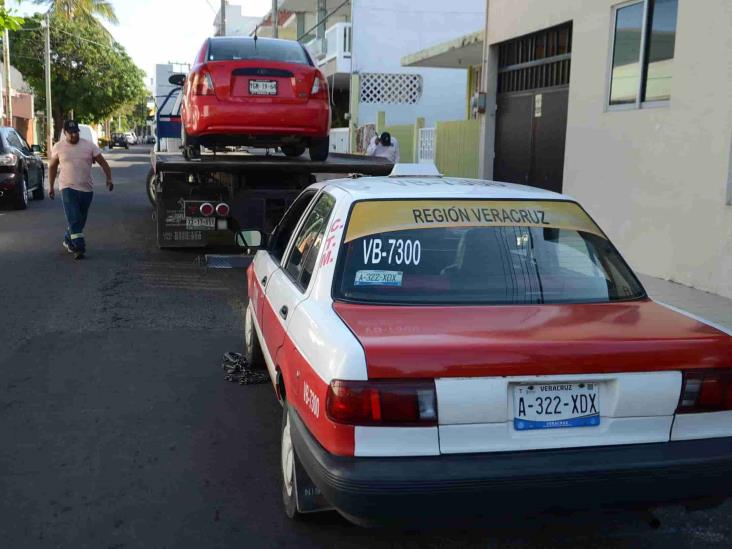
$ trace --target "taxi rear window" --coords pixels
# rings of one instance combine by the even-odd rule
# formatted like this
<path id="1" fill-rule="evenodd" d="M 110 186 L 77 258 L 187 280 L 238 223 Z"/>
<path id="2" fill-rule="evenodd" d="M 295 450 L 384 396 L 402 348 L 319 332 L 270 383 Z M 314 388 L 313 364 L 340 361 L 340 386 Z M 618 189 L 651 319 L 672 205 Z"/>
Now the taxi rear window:
<path id="1" fill-rule="evenodd" d="M 511 201 L 471 200 L 465 201 L 398 200 L 394 201 L 362 201 L 355 204 L 350 216 L 339 258 L 334 287 L 334 298 L 357 302 L 413 304 L 508 304 L 609 302 L 642 298 L 646 294 L 637 279 L 601 230 L 576 203 L 561 201 Z"/>

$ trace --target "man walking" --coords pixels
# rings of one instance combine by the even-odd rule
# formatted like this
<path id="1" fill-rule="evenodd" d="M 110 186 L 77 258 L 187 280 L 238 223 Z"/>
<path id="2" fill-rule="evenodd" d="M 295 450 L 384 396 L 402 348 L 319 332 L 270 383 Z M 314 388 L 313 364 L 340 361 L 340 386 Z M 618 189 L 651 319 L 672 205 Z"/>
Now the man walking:
<path id="1" fill-rule="evenodd" d="M 83 231 L 87 220 L 87 215 L 93 196 L 92 163 L 97 162 L 105 173 L 107 188 L 112 192 L 113 186 L 111 170 L 97 145 L 80 137 L 78 124 L 71 119 L 64 123 L 64 137 L 53 146 L 49 168 L 49 198 L 55 199 L 54 186 L 59 167 L 61 171 L 59 185 L 68 226 L 62 243 L 66 250 L 74 254 L 75 259 L 83 259 L 86 250 Z"/>

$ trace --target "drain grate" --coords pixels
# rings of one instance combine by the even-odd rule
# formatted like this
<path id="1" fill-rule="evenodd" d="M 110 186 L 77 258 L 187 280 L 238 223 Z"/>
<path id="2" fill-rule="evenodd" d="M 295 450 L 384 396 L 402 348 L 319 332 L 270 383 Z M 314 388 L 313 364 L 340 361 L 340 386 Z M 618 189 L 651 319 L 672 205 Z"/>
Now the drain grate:
<path id="1" fill-rule="evenodd" d="M 242 255 L 225 255 L 207 254 L 205 257 L 205 264 L 207 268 L 218 269 L 245 269 L 251 264 L 252 256 Z"/>

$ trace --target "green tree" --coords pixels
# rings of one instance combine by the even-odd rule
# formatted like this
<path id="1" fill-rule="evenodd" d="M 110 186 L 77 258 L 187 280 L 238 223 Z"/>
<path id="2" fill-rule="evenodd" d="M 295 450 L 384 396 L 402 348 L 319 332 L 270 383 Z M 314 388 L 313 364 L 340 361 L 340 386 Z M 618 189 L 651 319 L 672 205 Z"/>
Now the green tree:
<path id="1" fill-rule="evenodd" d="M 19 17 L 12 15 L 12 12 L 7 10 L 4 5 L 0 5 L 0 32 L 6 30 L 16 30 L 20 28 L 23 23 L 23 19 Z"/>
<path id="2" fill-rule="evenodd" d="M 33 0 L 37 4 L 42 4 L 48 6 L 51 12 L 63 18 L 98 22 L 97 18 L 115 24 L 119 23 L 117 17 L 111 2 L 103 0 Z"/>
<path id="3" fill-rule="evenodd" d="M 144 93 L 144 72 L 137 67 L 121 45 L 115 41 L 98 25 L 92 25 L 86 20 L 67 19 L 53 12 L 50 19 L 52 111 L 55 128 L 55 137 L 58 138 L 64 120 L 72 109 L 77 120 L 91 122 L 102 121 L 127 104 L 135 104 Z M 45 104 L 44 65 L 44 43 L 41 32 L 26 32 L 22 30 L 10 33 L 11 57 L 16 67 L 24 76 L 38 97 L 38 104 Z M 40 26 L 43 16 L 38 14 L 25 20 L 24 28 L 37 30 Z"/>

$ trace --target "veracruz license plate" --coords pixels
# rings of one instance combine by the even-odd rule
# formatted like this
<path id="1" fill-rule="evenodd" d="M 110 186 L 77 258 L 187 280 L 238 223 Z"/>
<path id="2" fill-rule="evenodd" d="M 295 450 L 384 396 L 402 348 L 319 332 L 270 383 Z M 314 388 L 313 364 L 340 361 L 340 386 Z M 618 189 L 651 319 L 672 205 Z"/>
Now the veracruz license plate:
<path id="1" fill-rule="evenodd" d="M 249 93 L 252 95 L 277 95 L 277 81 L 261 80 L 249 80 Z"/>
<path id="2" fill-rule="evenodd" d="M 554 384 L 527 384 L 514 386 L 514 429 L 519 430 L 528 430 L 596 426 L 600 424 L 599 401 L 599 385 L 595 383 L 556 383 Z"/>
<path id="3" fill-rule="evenodd" d="M 210 217 L 206 218 L 202 218 L 194 217 L 196 218 L 187 217 L 186 220 L 186 228 L 189 230 L 215 230 L 216 226 L 216 218 Z"/>

